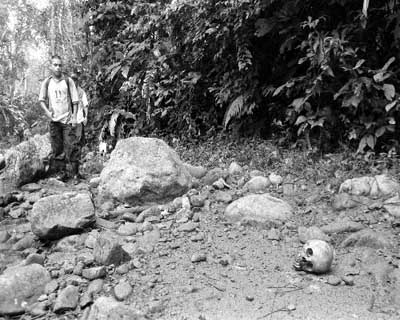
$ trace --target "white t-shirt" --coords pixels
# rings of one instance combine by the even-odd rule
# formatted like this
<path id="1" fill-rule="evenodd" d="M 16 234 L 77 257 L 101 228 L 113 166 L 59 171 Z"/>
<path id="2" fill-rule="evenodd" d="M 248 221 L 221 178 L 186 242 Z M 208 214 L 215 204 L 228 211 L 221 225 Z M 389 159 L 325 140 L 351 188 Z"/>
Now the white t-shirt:
<path id="1" fill-rule="evenodd" d="M 77 123 L 82 123 L 86 120 L 88 115 L 87 114 L 88 101 L 87 96 L 85 92 L 82 88 L 78 86 L 77 88 L 78 92 L 79 102 L 77 116 Z"/>
<path id="2" fill-rule="evenodd" d="M 41 88 L 39 96 L 39 101 L 43 101 L 46 102 L 48 96 L 48 107 L 53 116 L 52 121 L 64 123 L 69 123 L 71 116 L 71 110 L 68 99 L 68 87 L 66 82 L 67 78 L 56 79 L 52 77 L 49 81 L 48 85 L 47 94 L 47 98 L 45 95 L 45 89 L 46 81 L 43 82 Z M 73 81 L 69 79 L 69 85 L 70 89 L 71 99 L 73 103 L 78 103 L 79 99 L 76 87 Z"/>

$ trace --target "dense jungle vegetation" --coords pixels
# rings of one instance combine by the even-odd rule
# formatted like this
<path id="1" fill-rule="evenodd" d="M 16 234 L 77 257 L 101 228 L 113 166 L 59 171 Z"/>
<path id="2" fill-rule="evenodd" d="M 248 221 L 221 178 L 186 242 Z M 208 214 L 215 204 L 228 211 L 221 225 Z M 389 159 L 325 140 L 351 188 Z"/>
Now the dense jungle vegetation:
<path id="1" fill-rule="evenodd" d="M 136 135 L 153 135 L 193 139 L 209 137 L 223 130 L 232 137 L 257 136 L 274 140 L 281 145 L 314 148 L 328 152 L 344 146 L 358 152 L 387 152 L 398 144 L 400 126 L 398 86 L 399 82 L 400 6 L 399 1 L 303 0 L 173 0 L 153 1 L 53 0 L 45 9 L 34 8 L 30 1 L 5 2 L 0 19 L 0 30 L 5 30 L 0 36 L 0 118 L 3 123 L 3 133 L 12 134 L 22 122 L 27 126 L 40 123 L 39 110 L 32 114 L 37 92 L 15 96 L 15 83 L 23 79 L 28 64 L 26 45 L 34 42 L 44 44 L 47 50 L 42 63 L 42 70 L 51 52 L 62 54 L 70 67 L 79 64 L 85 72 L 84 86 L 91 98 L 90 138 L 95 142 L 108 136 L 115 139 Z M 15 29 L 7 28 L 10 12 L 17 16 Z"/>

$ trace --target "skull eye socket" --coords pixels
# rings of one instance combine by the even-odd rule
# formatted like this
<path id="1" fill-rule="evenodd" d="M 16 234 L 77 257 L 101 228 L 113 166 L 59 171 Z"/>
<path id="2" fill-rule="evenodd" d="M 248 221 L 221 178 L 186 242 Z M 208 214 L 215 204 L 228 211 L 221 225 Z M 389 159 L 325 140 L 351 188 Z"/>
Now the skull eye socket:
<path id="1" fill-rule="evenodd" d="M 308 256 L 312 256 L 313 254 L 313 250 L 311 248 L 307 248 L 306 251 L 306 255 Z"/>

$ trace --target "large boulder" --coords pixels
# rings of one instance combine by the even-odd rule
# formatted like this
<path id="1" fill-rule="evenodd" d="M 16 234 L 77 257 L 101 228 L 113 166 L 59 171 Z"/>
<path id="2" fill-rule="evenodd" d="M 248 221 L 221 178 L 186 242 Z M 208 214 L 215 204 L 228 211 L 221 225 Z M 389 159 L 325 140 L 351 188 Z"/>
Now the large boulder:
<path id="1" fill-rule="evenodd" d="M 190 187 L 192 178 L 186 167 L 179 158 L 176 152 L 160 139 L 137 137 L 132 137 L 118 142 L 109 160 L 102 171 L 100 177 L 99 194 L 101 199 L 114 199 L 132 204 L 147 203 L 170 200 L 185 193 Z"/>
<path id="2" fill-rule="evenodd" d="M 3 194 L 12 190 L 22 185 L 33 181 L 41 176 L 47 171 L 43 160 L 48 157 L 51 151 L 51 147 L 49 137 L 49 135 L 35 135 L 35 136 L 6 151 L 3 162 L 4 162 L 4 167 L 0 175 L 0 194 Z"/>
<path id="3" fill-rule="evenodd" d="M 400 190 L 400 184 L 393 178 L 385 174 L 372 177 L 365 176 L 346 180 L 341 185 L 339 189 L 339 193 L 347 193 L 351 195 L 360 196 L 366 196 L 376 198 L 397 194 Z"/>
<path id="4" fill-rule="evenodd" d="M 358 246 L 361 247 L 368 247 L 376 249 L 380 249 L 389 248 L 393 247 L 393 241 L 389 238 L 390 236 L 389 234 L 381 232 L 377 232 L 370 229 L 363 229 L 350 235 L 342 241 L 341 246 L 344 247 Z"/>
<path id="5" fill-rule="evenodd" d="M 98 263 L 104 265 L 119 265 L 129 260 L 130 258 L 129 254 L 123 249 L 118 236 L 111 232 L 107 231 L 99 234 L 96 239 L 94 246 L 94 252 L 93 250 L 94 260 Z"/>
<path id="6" fill-rule="evenodd" d="M 87 193 L 65 193 L 61 195 L 54 195 L 43 198 L 37 201 L 33 206 L 30 217 L 32 232 L 40 238 L 42 239 L 55 240 L 63 237 L 81 232 L 83 228 L 87 227 L 95 221 L 95 216 L 94 207 L 90 195 Z"/>
<path id="7" fill-rule="evenodd" d="M 138 320 L 142 320 L 146 319 L 143 314 L 134 309 L 133 307 L 117 301 L 113 298 L 109 297 L 99 297 L 93 304 L 87 317 L 83 317 L 82 320 L 118 320 L 123 319 Z"/>
<path id="8" fill-rule="evenodd" d="M 286 202 L 280 199 L 273 197 L 268 194 L 252 194 L 241 198 L 231 203 L 225 210 L 225 217 L 229 220 L 234 222 L 247 223 L 269 227 L 281 225 L 291 217 L 293 213 L 292 207 Z"/>
<path id="9" fill-rule="evenodd" d="M 23 313 L 26 307 L 33 303 L 37 302 L 38 297 L 44 293 L 44 289 L 47 283 L 51 280 L 50 275 L 44 267 L 38 264 L 32 264 L 30 265 L 10 268 L 5 270 L 5 271 L 0 277 L 0 316 L 5 315 L 14 315 Z"/>

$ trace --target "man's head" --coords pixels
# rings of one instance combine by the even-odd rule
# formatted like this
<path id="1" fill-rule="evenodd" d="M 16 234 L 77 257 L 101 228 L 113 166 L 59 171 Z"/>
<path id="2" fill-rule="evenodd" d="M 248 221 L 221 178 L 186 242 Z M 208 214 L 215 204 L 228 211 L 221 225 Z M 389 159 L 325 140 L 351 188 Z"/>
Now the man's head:
<path id="1" fill-rule="evenodd" d="M 77 86 L 79 86 L 80 82 L 81 71 L 79 69 L 75 68 L 72 73 L 71 76 L 71 77 Z"/>
<path id="2" fill-rule="evenodd" d="M 62 75 L 62 61 L 61 57 L 57 55 L 53 55 L 51 61 L 51 68 L 50 68 L 52 73 L 55 78 L 60 78 Z"/>

